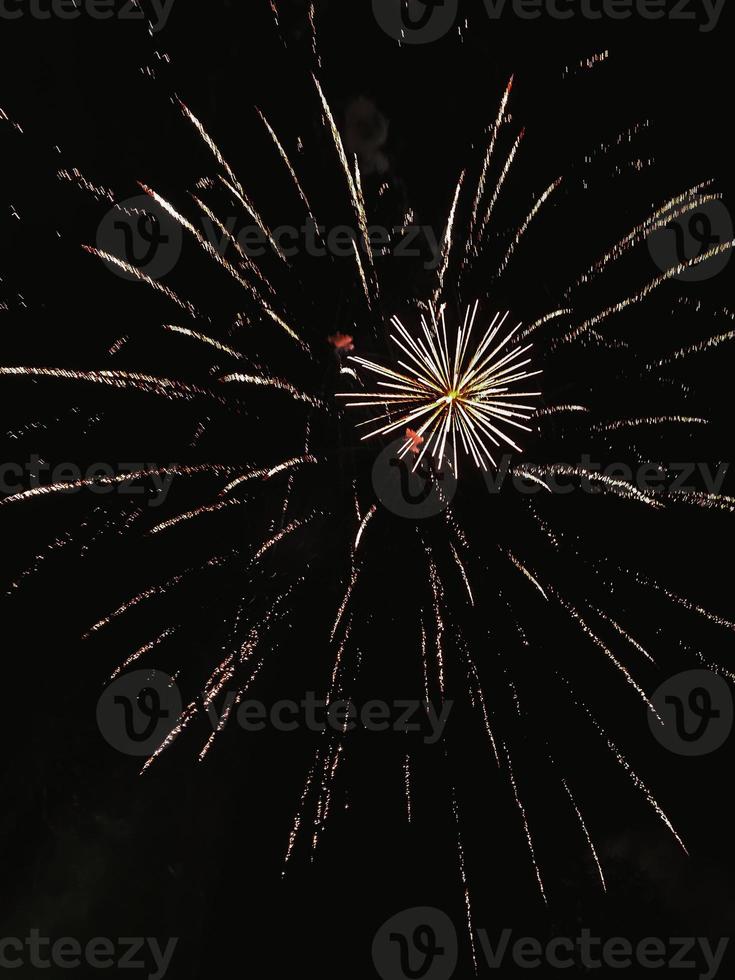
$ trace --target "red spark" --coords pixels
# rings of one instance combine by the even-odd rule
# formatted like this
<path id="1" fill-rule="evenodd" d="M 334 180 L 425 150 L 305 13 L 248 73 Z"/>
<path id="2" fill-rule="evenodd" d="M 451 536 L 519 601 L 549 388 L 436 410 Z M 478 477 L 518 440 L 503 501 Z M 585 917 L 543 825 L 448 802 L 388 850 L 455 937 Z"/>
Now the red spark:
<path id="1" fill-rule="evenodd" d="M 414 454 L 418 454 L 419 448 L 424 442 L 424 438 L 413 430 L 409 428 L 406 431 L 406 438 L 411 441 L 410 451 Z"/>
<path id="2" fill-rule="evenodd" d="M 337 332 L 335 335 L 328 337 L 328 342 L 338 351 L 350 352 L 354 350 L 354 344 L 352 336 Z"/>

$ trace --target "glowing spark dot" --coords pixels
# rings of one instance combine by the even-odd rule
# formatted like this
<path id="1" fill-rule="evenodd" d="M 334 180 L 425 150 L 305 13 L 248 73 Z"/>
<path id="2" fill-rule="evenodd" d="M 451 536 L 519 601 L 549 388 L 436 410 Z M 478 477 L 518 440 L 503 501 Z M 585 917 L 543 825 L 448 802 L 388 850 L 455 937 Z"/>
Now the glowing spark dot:
<path id="1" fill-rule="evenodd" d="M 335 335 L 328 337 L 328 341 L 337 351 L 350 351 L 354 350 L 354 344 L 352 336 L 337 332 Z"/>
<path id="2" fill-rule="evenodd" d="M 411 440 L 410 452 L 417 455 L 420 451 L 420 446 L 424 443 L 424 439 L 411 428 L 407 428 L 405 434 L 407 439 Z"/>
<path id="3" fill-rule="evenodd" d="M 458 471 L 458 440 L 479 469 L 488 470 L 487 462 L 498 468 L 491 449 L 505 444 L 520 452 L 520 448 L 507 432 L 508 427 L 530 432 L 532 428 L 522 424 L 534 415 L 534 406 L 521 401 L 539 396 L 540 392 L 516 390 L 519 383 L 542 372 L 528 370 L 531 358 L 523 358 L 533 345 L 511 347 L 510 343 L 521 325 L 496 342 L 508 315 L 496 315 L 478 344 L 470 346 L 478 308 L 477 304 L 467 310 L 463 324 L 450 344 L 444 310 L 440 310 L 438 318 L 431 307 L 431 326 L 422 315 L 422 336 L 413 337 L 397 317 L 392 322 L 397 332 L 390 337 L 411 361 L 397 361 L 403 371 L 399 372 L 360 357 L 349 359 L 384 379 L 377 383 L 381 391 L 339 395 L 353 400 L 346 407 L 379 407 L 383 413 L 359 425 L 381 421 L 380 426 L 367 434 L 364 439 L 404 429 L 406 440 L 398 454 L 401 459 L 409 452 L 416 455 L 416 468 L 427 451 L 441 466 L 448 459 L 447 446 L 449 442 L 454 473 Z M 416 431 L 406 426 L 420 419 L 422 423 Z"/>

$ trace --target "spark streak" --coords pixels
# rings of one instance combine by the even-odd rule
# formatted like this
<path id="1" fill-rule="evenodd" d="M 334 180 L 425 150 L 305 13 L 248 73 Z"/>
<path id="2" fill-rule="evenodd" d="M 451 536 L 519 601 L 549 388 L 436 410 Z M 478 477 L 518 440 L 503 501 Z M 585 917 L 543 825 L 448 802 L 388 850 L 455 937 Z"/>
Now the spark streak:
<path id="1" fill-rule="evenodd" d="M 428 451 L 440 467 L 445 464 L 447 444 L 450 439 L 454 474 L 458 472 L 458 438 L 479 469 L 487 470 L 487 463 L 498 466 L 488 446 L 500 447 L 501 441 L 517 450 L 521 449 L 504 428 L 508 426 L 528 432 L 532 431 L 525 423 L 534 411 L 519 400 L 539 396 L 539 392 L 516 391 L 515 385 L 542 372 L 525 370 L 531 359 L 518 360 L 533 346 L 515 347 L 503 354 L 519 327 L 515 328 L 488 352 L 508 316 L 496 316 L 470 356 L 470 340 L 478 309 L 476 305 L 467 309 L 464 324 L 459 330 L 451 353 L 444 311 L 437 318 L 432 307 L 432 326 L 421 318 L 423 336 L 413 337 L 397 317 L 392 318 L 396 332 L 390 337 L 412 363 L 399 360 L 400 372 L 360 357 L 350 359 L 380 377 L 390 380 L 377 382 L 386 392 L 339 393 L 339 397 L 358 400 L 347 403 L 347 407 L 382 407 L 384 414 L 360 424 L 364 426 L 381 418 L 384 424 L 364 436 L 363 440 L 405 429 L 420 419 L 425 419 L 415 434 L 404 443 L 399 453 L 401 459 L 416 445 L 424 447 L 416 454 L 415 471 Z M 390 408 L 399 408 L 402 414 L 396 422 L 392 417 Z"/>

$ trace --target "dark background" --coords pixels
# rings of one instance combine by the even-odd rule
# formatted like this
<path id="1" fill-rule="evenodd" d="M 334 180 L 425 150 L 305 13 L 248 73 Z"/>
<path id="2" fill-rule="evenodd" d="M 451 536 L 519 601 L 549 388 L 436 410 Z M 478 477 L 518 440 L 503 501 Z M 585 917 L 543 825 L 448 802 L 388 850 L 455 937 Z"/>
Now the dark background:
<path id="1" fill-rule="evenodd" d="M 496 596 L 460 626 L 474 641 L 504 648 L 534 725 L 528 740 L 508 707 L 496 709 L 507 726 L 550 902 L 546 910 L 538 895 L 517 812 L 468 706 L 458 706 L 453 737 L 446 748 L 414 745 L 414 823 L 406 824 L 400 736 L 356 736 L 333 820 L 314 859 L 301 845 L 283 878 L 283 855 L 317 736 L 229 733 L 201 765 L 196 760 L 207 726 L 183 738 L 142 778 L 138 761 L 112 751 L 94 721 L 97 698 L 113 668 L 168 621 L 159 610 L 144 610 L 131 627 L 82 644 L 80 634 L 124 598 L 213 550 L 257 538 L 259 525 L 190 531 L 158 551 L 149 542 L 110 540 L 105 520 L 124 521 L 131 501 L 81 495 L 1 510 L 5 561 L 3 689 L 2 935 L 136 936 L 181 937 L 170 975 L 177 978 L 294 974 L 375 976 L 369 949 L 378 926 L 404 907 L 437 906 L 452 915 L 461 939 L 459 976 L 471 976 L 451 800 L 456 785 L 475 922 L 494 936 L 508 926 L 519 936 L 576 936 L 584 926 L 601 936 L 730 936 L 733 918 L 732 743 L 699 761 L 676 757 L 652 740 L 642 704 L 604 664 L 580 679 L 580 689 L 689 843 L 688 861 L 597 738 L 575 720 L 562 688 L 538 680 L 555 658 L 572 669 L 595 652 L 568 638 L 568 623 L 541 617 L 537 598 L 520 579 L 507 592 L 533 640 L 534 662 L 523 660 Z M 136 22 L 1 22 L 0 105 L 25 133 L 2 130 L 2 363 L 103 367 L 115 338 L 131 335 L 123 366 L 193 379 L 201 369 L 190 349 L 163 342 L 154 327 L 172 317 L 164 301 L 116 278 L 78 245 L 92 242 L 107 207 L 54 176 L 72 166 L 123 198 L 137 194 L 139 179 L 186 208 L 185 190 L 214 167 L 169 97 L 175 91 L 203 121 L 271 221 L 287 220 L 293 206 L 252 107 L 259 104 L 289 143 L 315 136 L 320 120 L 308 74 L 315 68 L 305 3 L 282 3 L 280 37 L 265 0 L 177 2 L 166 29 L 152 40 Z M 512 117 L 529 132 L 500 227 L 525 216 L 533 196 L 562 171 L 571 177 L 540 238 L 490 303 L 528 320 L 551 308 L 559 289 L 656 204 L 710 176 L 728 200 L 732 182 L 730 17 L 706 35 L 689 22 L 521 22 L 508 15 L 495 24 L 468 3 L 469 29 L 433 44 L 401 48 L 378 28 L 368 2 L 316 3 L 321 80 L 338 117 L 357 95 L 371 98 L 389 120 L 390 210 L 410 203 L 419 221 L 442 230 L 459 172 L 478 156 L 506 80 L 516 73 Z M 184 461 L 197 420 L 196 408 L 116 392 L 3 378 L 3 459 Z M 732 615 L 730 515 L 677 508 L 654 520 L 626 503 L 563 498 L 553 515 L 570 535 L 585 533 L 585 552 L 647 570 L 724 616 Z M 681 370 L 692 391 L 689 399 L 594 350 L 550 370 L 550 386 L 567 401 L 584 391 L 603 419 L 663 406 L 714 419 L 705 437 L 659 436 L 643 458 L 727 460 L 731 445 L 731 356 L 725 348 Z M 417 695 L 416 630 L 406 614 L 417 592 L 397 525 L 376 531 L 366 604 L 380 609 L 356 638 L 369 668 L 359 698 Z M 344 515 L 322 525 L 282 561 L 309 560 L 313 592 L 297 611 L 314 629 L 298 629 L 257 695 L 271 701 L 323 686 L 327 657 L 319 618 L 338 603 L 345 562 L 333 543 L 348 526 Z M 730 268 L 699 287 L 673 282 L 622 322 L 620 335 L 635 339 L 637 363 L 729 328 Z M 619 600 L 641 637 L 655 646 L 662 671 L 638 671 L 647 691 L 678 670 L 696 666 L 683 644 L 730 668 L 733 636 L 621 583 Z M 305 269 L 287 297 L 310 339 L 322 342 L 320 369 L 332 384 L 328 333 L 352 332 L 363 350 L 376 346 L 348 268 L 326 263 Z M 164 612 L 186 620 L 186 640 L 146 663 L 170 672 L 211 663 L 226 635 L 239 579 L 223 577 L 170 603 Z M 275 405 L 231 416 L 198 448 L 199 458 L 285 458 L 273 445 L 287 425 Z M 231 289 L 188 246 L 170 282 L 220 324 L 237 308 Z M 545 740 L 560 747 L 609 878 L 603 897 L 570 808 L 540 761 Z M 505 536 L 523 551 L 530 539 L 472 487 L 460 491 L 456 512 L 484 547 Z M 337 222 L 344 209 L 333 151 L 325 142 L 309 163 L 312 195 Z M 644 248 L 606 285 L 579 299 L 591 312 L 658 273 Z M 386 267 L 384 303 L 388 313 L 425 289 L 421 271 Z M 646 117 L 652 124 L 639 139 L 584 170 L 584 152 Z M 340 461 L 329 481 L 306 484 L 303 495 L 339 509 L 347 477 Z M 606 592 L 584 565 L 563 575 L 567 589 Z M 561 454 L 636 452 L 582 441 L 574 429 Z M 609 48 L 609 62 L 563 80 L 563 68 Z M 257 352 L 291 371 L 276 340 Z M 496 565 L 479 569 L 482 590 L 495 595 Z M 166 513 L 187 509 L 187 490 L 175 490 Z M 499 669 L 485 692 L 508 700 Z M 39 574 L 9 588 L 42 552 Z M 625 164 L 632 158 L 656 161 L 641 177 Z M 486 295 L 489 267 L 479 266 L 473 288 Z M 69 527 L 77 544 L 46 550 Z M 48 429 L 19 432 L 25 425 L 56 418 Z M 464 689 L 463 669 L 455 668 L 453 691 Z M 371 458 L 354 452 L 361 475 Z M 555 458 L 536 442 L 530 454 Z"/>

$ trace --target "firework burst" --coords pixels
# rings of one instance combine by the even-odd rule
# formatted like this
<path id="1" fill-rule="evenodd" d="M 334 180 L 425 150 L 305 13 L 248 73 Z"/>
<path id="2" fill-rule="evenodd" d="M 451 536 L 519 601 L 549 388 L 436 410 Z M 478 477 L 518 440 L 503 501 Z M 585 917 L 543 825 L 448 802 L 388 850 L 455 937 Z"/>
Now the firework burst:
<path id="1" fill-rule="evenodd" d="M 458 440 L 478 468 L 498 467 L 490 447 L 500 447 L 503 442 L 520 452 L 520 447 L 500 425 L 530 432 L 531 428 L 519 420 L 530 420 L 534 407 L 514 400 L 533 399 L 542 393 L 517 390 L 516 386 L 542 372 L 526 370 L 532 358 L 521 359 L 534 345 L 508 347 L 522 325 L 517 326 L 495 344 L 510 314 L 496 315 L 477 345 L 471 343 L 479 303 L 472 308 L 467 309 L 463 325 L 450 346 L 444 307 L 437 315 L 431 307 L 431 325 L 421 316 L 423 337 L 414 338 L 396 316 L 392 321 L 396 331 L 391 338 L 410 360 L 398 362 L 405 372 L 399 372 L 361 357 L 352 356 L 351 360 L 384 379 L 377 384 L 388 391 L 340 395 L 357 400 L 346 403 L 349 408 L 383 406 L 384 414 L 361 423 L 365 427 L 382 418 L 386 423 L 362 436 L 363 440 L 390 433 L 422 421 L 417 431 L 407 430 L 407 439 L 398 454 L 401 459 L 411 450 L 416 455 L 415 470 L 428 451 L 440 467 L 444 464 L 447 444 L 451 445 L 451 463 L 454 473 L 458 474 Z M 392 419 L 396 409 L 401 417 Z"/>
<path id="2" fill-rule="evenodd" d="M 451 200 L 437 283 L 425 290 L 419 331 L 413 332 L 395 315 L 391 337 L 400 354 L 382 364 L 356 353 L 400 305 L 385 310 L 378 265 L 367 243 L 368 207 L 356 161 L 349 160 L 324 91 L 315 77 L 315 107 L 359 232 L 349 259 L 352 278 L 349 312 L 321 311 L 310 321 L 299 306 L 300 292 L 270 230 L 204 126 L 182 102 L 180 108 L 214 160 L 218 176 L 202 182 L 203 189 L 226 193 L 263 232 L 272 252 L 257 264 L 229 237 L 238 259 L 225 260 L 182 213 L 145 185 L 144 192 L 187 232 L 211 267 L 237 289 L 237 314 L 226 324 L 124 261 L 96 247 L 86 250 L 142 282 L 189 324 L 162 323 L 164 341 L 196 345 L 202 360 L 194 382 L 138 370 L 82 370 L 76 367 L 2 366 L 0 376 L 42 383 L 63 382 L 147 398 L 167 409 L 197 412 L 193 448 L 221 427 L 218 447 L 242 444 L 242 429 L 230 440 L 232 419 L 273 417 L 271 398 L 280 400 L 276 436 L 252 450 L 253 462 L 202 462 L 140 471 L 141 481 L 168 474 L 180 485 L 198 481 L 186 504 L 146 528 L 141 508 L 112 525 L 110 535 L 134 534 L 156 546 L 207 522 L 228 521 L 253 504 L 247 539 L 195 560 L 151 583 L 127 583 L 124 596 L 86 632 L 92 638 L 155 599 L 175 597 L 191 584 L 196 612 L 208 603 L 213 575 L 220 571 L 237 590 L 220 652 L 169 734 L 144 765 L 145 770 L 231 688 L 216 730 L 206 735 L 200 757 L 205 758 L 230 716 L 266 669 L 298 616 L 301 591 L 308 590 L 308 627 L 318 635 L 316 604 L 327 594 L 320 652 L 328 662 L 329 697 L 349 698 L 370 653 L 369 619 L 381 602 L 371 595 L 366 616 L 364 594 L 390 563 L 373 543 L 391 519 L 354 463 L 358 449 L 343 452 L 340 418 L 332 400 L 335 362 L 359 386 L 361 370 L 379 379 L 375 390 L 338 394 L 350 410 L 379 410 L 360 424 L 364 441 L 406 430 L 399 456 L 415 455 L 415 467 L 427 456 L 458 473 L 460 451 L 481 471 L 497 466 L 494 451 L 504 445 L 520 450 L 519 433 L 536 433 L 547 459 L 557 451 L 551 431 L 571 431 L 587 450 L 591 437 L 618 438 L 654 427 L 703 426 L 707 419 L 668 407 L 622 419 L 595 414 L 591 387 L 603 384 L 603 374 L 577 368 L 574 393 L 545 384 L 545 406 L 538 408 L 526 382 L 536 375 L 526 338 L 536 333 L 547 361 L 612 347 L 624 357 L 627 345 L 601 333 L 620 312 L 636 308 L 678 274 L 731 247 L 725 242 L 610 303 L 577 303 L 578 292 L 642 242 L 658 224 L 714 198 L 697 185 L 663 203 L 593 264 L 586 257 L 554 299 L 542 293 L 525 329 L 507 329 L 508 314 L 495 316 L 483 329 L 479 304 L 470 305 L 458 330 L 447 324 L 446 294 L 452 291 L 465 301 L 461 288 L 476 262 L 489 253 L 488 231 L 520 151 L 523 132 L 513 136 L 498 166 L 512 85 L 505 87 L 476 183 L 466 199 L 472 169 L 464 169 Z M 448 506 L 443 513 L 439 546 L 413 521 L 401 527 L 407 581 L 418 585 L 401 611 L 416 633 L 402 660 L 416 659 L 423 675 L 422 696 L 468 693 L 521 826 L 541 895 L 543 850 L 535 836 L 543 820 L 529 798 L 523 768 L 512 762 L 531 725 L 519 692 L 555 683 L 569 710 L 595 734 L 676 841 L 682 841 L 656 799 L 570 683 L 594 659 L 649 707 L 643 685 L 625 663 L 626 653 L 654 662 L 618 609 L 602 610 L 604 601 L 635 610 L 644 594 L 732 633 L 733 622 L 641 572 L 625 569 L 603 554 L 586 555 L 576 535 L 559 530 L 534 499 L 518 511 L 486 549 Z M 515 473 L 547 490 L 553 476 L 594 483 L 601 496 L 658 516 L 670 502 L 731 512 L 734 500 L 714 493 L 679 491 L 651 496 L 622 477 L 611 477 L 574 464 L 528 460 Z M 340 736 L 327 734 L 317 750 L 303 790 L 286 852 L 288 862 L 302 840 L 313 853 L 326 833 L 347 755 Z M 719 330 L 713 338 L 648 356 L 642 363 L 606 377 L 617 400 L 630 376 L 650 387 L 662 369 L 734 340 L 735 332 Z M 587 648 L 590 658 L 562 664 L 562 641 L 551 657 L 530 665 L 534 614 L 520 615 L 531 604 L 563 621 L 570 646 Z M 561 182 L 557 178 L 504 240 L 493 288 L 516 262 Z M 512 681 L 505 666 L 499 684 L 487 683 L 489 623 L 507 625 L 509 640 L 523 656 L 506 658 L 521 677 Z M 262 121 L 306 213 L 313 218 L 319 202 L 311 187 L 306 191 L 285 146 L 261 112 Z M 134 642 L 112 677 L 186 632 L 180 622 Z M 420 798 L 412 755 L 402 750 L 400 760 L 409 823 L 415 820 Z M 603 883 L 602 867 L 581 809 L 566 777 L 558 779 Z M 66 494 L 68 481 L 19 490 L 1 502 L 8 506 Z M 12 585 L 12 593 L 56 551 L 70 548 L 76 537 L 68 531 L 40 553 Z M 456 850 L 470 922 L 467 850 L 458 831 Z M 585 581 L 574 602 L 560 582 L 568 565 Z M 228 226 L 214 213 L 220 199 L 204 202 L 192 194 L 193 203 L 221 230 Z M 469 610 L 482 645 L 478 656 L 462 633 Z M 130 474 L 79 480 L 71 489 L 125 482 Z M 525 725 L 522 735 L 494 734 L 508 714 Z M 96 187 L 72 168 L 59 174 L 89 192 Z M 110 358 L 130 349 L 128 333 L 109 348 Z M 237 374 L 221 367 L 223 357 L 241 362 Z M 452 812 L 459 826 L 458 796 L 452 783 Z M 328 573 L 312 567 L 327 552 Z M 186 600 L 176 607 L 176 620 L 187 618 Z M 459 580 L 461 600 L 453 600 L 452 577 Z M 510 599 L 515 588 L 524 590 L 517 608 Z M 257 446 L 257 423 L 246 432 Z"/>

